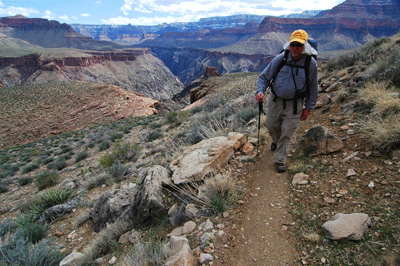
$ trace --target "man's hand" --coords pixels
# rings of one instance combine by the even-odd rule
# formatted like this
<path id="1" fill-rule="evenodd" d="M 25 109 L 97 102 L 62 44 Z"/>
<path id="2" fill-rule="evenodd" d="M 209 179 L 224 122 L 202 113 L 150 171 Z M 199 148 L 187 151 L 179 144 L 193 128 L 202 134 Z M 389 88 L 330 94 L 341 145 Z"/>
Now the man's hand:
<path id="1" fill-rule="evenodd" d="M 262 102 L 264 97 L 264 94 L 260 92 L 261 93 L 259 93 L 256 95 L 256 99 L 258 102 Z"/>
<path id="2" fill-rule="evenodd" d="M 304 108 L 301 114 L 300 121 L 302 121 L 306 120 L 309 115 L 310 111 L 311 110 L 305 109 Z"/>

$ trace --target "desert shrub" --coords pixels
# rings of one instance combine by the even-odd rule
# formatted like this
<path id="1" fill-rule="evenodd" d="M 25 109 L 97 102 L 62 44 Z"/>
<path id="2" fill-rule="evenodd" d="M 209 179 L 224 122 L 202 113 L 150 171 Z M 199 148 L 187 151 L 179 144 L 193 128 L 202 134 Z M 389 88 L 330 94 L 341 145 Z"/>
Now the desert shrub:
<path id="1" fill-rule="evenodd" d="M 29 184 L 33 182 L 33 179 L 30 177 L 20 177 L 22 178 L 18 179 L 17 183 L 21 186 L 24 186 Z"/>
<path id="2" fill-rule="evenodd" d="M 0 264 L 4 263 L 4 265 L 27 266 L 56 266 L 60 263 L 64 256 L 58 251 L 54 247 L 49 241 L 42 241 L 32 246 L 29 241 L 25 239 L 17 239 L 13 238 L 5 242 L 0 245 Z"/>
<path id="3" fill-rule="evenodd" d="M 36 175 L 35 179 L 36 185 L 39 191 L 40 191 L 49 187 L 51 187 L 57 184 L 58 180 L 59 177 L 57 173 L 50 171 L 46 171 Z"/>
<path id="4" fill-rule="evenodd" d="M 48 227 L 44 224 L 38 223 L 26 223 L 24 224 L 19 226 L 14 235 L 15 239 L 26 239 L 30 242 L 35 244 L 36 243 L 37 243 L 46 236 L 47 228 Z"/>
<path id="5" fill-rule="evenodd" d="M 119 132 L 111 132 L 110 135 L 110 139 L 113 143 L 114 142 L 118 139 L 122 139 L 123 135 L 123 133 Z"/>
<path id="6" fill-rule="evenodd" d="M 201 106 L 197 106 L 193 108 L 189 111 L 193 114 L 195 114 L 202 111 L 203 109 L 203 107 Z"/>
<path id="7" fill-rule="evenodd" d="M 132 161 L 137 157 L 139 153 L 139 149 L 138 145 L 127 142 L 117 141 L 114 146 L 114 151 L 113 153 L 116 158 L 121 162 Z"/>
<path id="8" fill-rule="evenodd" d="M 42 163 L 44 165 L 46 165 L 54 161 L 54 158 L 52 157 L 48 157 L 44 159 L 43 158 Z"/>
<path id="9" fill-rule="evenodd" d="M 68 166 L 68 164 L 65 158 L 63 157 L 61 157 L 49 164 L 47 166 L 48 169 L 61 170 Z"/>
<path id="10" fill-rule="evenodd" d="M 159 266 L 164 265 L 165 261 L 170 255 L 167 250 L 163 248 L 166 244 L 165 241 L 159 240 L 153 238 L 146 242 L 140 241 L 135 245 L 133 247 L 128 255 L 125 259 L 123 265 L 128 266 L 145 266 L 150 265 Z"/>
<path id="11" fill-rule="evenodd" d="M 0 179 L 7 177 L 13 176 L 19 171 L 20 167 L 20 165 L 18 164 L 3 164 L 0 169 Z"/>
<path id="12" fill-rule="evenodd" d="M 9 191 L 6 185 L 2 184 L 0 184 L 0 194 L 5 193 Z"/>
<path id="13" fill-rule="evenodd" d="M 109 142 L 105 140 L 103 141 L 99 144 L 99 151 L 103 151 L 109 149 L 111 145 L 110 142 Z"/>
<path id="14" fill-rule="evenodd" d="M 361 53 L 352 53 L 354 54 L 345 55 L 338 58 L 337 59 L 329 60 L 326 65 L 326 69 L 329 73 L 330 72 L 337 69 L 343 69 L 347 67 L 353 66 L 357 61 L 365 59 L 363 58 L 366 56 Z"/>
<path id="15" fill-rule="evenodd" d="M 23 168 L 22 167 L 21 173 L 23 174 L 31 172 L 34 170 L 39 168 L 39 165 L 35 163 L 31 164 L 30 164 Z"/>
<path id="16" fill-rule="evenodd" d="M 75 162 L 79 162 L 89 157 L 89 154 L 87 152 L 83 151 L 81 152 L 79 152 L 75 157 Z"/>
<path id="17" fill-rule="evenodd" d="M 258 112 L 258 109 L 253 106 L 249 106 L 249 107 L 241 109 L 236 115 L 239 121 L 243 121 L 245 124 L 249 122 L 252 119 L 257 116 Z"/>
<path id="18" fill-rule="evenodd" d="M 149 125 L 150 129 L 156 129 L 162 127 L 162 124 L 160 123 L 154 122 Z"/>
<path id="19" fill-rule="evenodd" d="M 0 224 L 0 238 L 4 237 L 4 236 L 12 231 L 17 228 L 17 226 L 14 222 L 7 218 L 3 220 L 2 220 Z"/>
<path id="20" fill-rule="evenodd" d="M 106 153 L 108 154 L 105 154 L 101 157 L 99 162 L 101 166 L 108 168 L 109 167 L 113 165 L 116 159 L 114 155 L 110 153 Z"/>
<path id="21" fill-rule="evenodd" d="M 213 98 L 206 102 L 206 103 L 203 108 L 203 110 L 207 112 L 211 112 L 213 111 L 220 106 L 221 106 L 222 102 L 221 103 L 220 99 L 216 98 Z"/>
<path id="22" fill-rule="evenodd" d="M 151 142 L 155 140 L 163 137 L 163 134 L 161 132 L 156 130 L 157 131 L 153 131 L 149 132 L 146 138 L 147 143 L 148 142 Z"/>
<path id="23" fill-rule="evenodd" d="M 88 143 L 85 147 L 86 150 L 94 148 L 95 144 L 94 142 L 89 142 L 91 143 Z"/>
<path id="24" fill-rule="evenodd" d="M 114 163 L 108 170 L 109 175 L 117 181 L 121 181 L 124 177 L 130 174 L 130 167 L 119 163 Z"/>
<path id="25" fill-rule="evenodd" d="M 67 145 L 62 145 L 61 147 L 61 151 L 57 154 L 59 155 L 71 152 L 72 150 L 73 152 L 73 148 Z"/>

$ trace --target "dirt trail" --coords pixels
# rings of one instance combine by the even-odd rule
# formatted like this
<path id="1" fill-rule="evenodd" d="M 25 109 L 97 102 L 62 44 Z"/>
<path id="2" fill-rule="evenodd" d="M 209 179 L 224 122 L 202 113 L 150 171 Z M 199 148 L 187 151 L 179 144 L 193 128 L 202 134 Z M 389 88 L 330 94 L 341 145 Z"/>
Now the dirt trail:
<path id="1" fill-rule="evenodd" d="M 256 162 L 247 164 L 245 169 L 238 175 L 239 182 L 244 182 L 247 190 L 246 194 L 243 199 L 244 203 L 234 210 L 229 217 L 222 220 L 228 225 L 225 231 L 226 235 L 215 243 L 216 251 L 213 265 L 228 265 L 233 266 L 258 265 L 296 265 L 295 261 L 298 257 L 295 245 L 295 240 L 294 236 L 295 230 L 294 221 L 288 210 L 289 195 L 288 186 L 288 173 L 277 173 L 274 167 L 273 153 L 265 148 L 260 151 Z"/>

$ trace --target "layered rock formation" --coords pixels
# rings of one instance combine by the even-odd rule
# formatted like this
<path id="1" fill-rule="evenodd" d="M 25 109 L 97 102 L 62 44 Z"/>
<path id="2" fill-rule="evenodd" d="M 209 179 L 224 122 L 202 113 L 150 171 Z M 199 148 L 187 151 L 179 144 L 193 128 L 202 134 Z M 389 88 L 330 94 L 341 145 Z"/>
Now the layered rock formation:
<path id="1" fill-rule="evenodd" d="M 62 24 L 56 21 L 50 21 L 46 19 L 36 18 L 26 18 L 20 15 L 12 17 L 6 17 L 0 18 L 0 33 L 10 37 L 24 40 L 34 45 L 38 45 L 42 47 L 49 48 L 67 47 L 72 48 L 92 50 L 110 50 L 123 48 L 125 47 L 111 42 L 100 42 L 78 33 L 69 25 L 64 23 Z"/>

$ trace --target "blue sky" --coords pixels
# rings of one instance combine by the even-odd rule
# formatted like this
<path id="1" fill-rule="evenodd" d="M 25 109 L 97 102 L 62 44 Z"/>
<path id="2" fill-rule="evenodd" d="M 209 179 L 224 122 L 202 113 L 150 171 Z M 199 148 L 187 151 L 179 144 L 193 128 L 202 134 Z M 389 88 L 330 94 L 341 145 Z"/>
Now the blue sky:
<path id="1" fill-rule="evenodd" d="M 249 14 L 278 16 L 293 13 L 300 13 L 305 10 L 324 10 L 329 9 L 345 1 L 343 0 L 251 0 L 246 1 L 238 0 L 119 0 L 85 0 L 81 1 L 59 0 L 46 0 L 14 1 L 0 0 L 0 17 L 13 16 L 19 14 L 29 18 L 44 18 L 70 24 L 113 24 L 154 25 L 165 23 L 197 21 L 202 18 L 209 17 L 234 15 L 239 14 Z"/>

